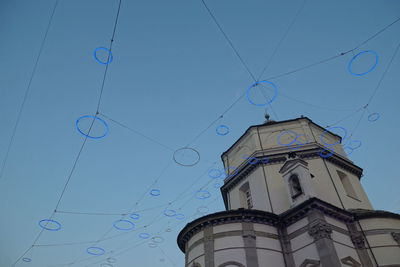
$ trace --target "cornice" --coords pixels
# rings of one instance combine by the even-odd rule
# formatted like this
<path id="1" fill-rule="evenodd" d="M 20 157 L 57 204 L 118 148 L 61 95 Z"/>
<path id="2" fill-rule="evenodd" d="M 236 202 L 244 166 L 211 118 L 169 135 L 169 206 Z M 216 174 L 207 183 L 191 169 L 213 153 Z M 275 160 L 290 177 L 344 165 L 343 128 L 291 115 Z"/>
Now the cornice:
<path id="1" fill-rule="evenodd" d="M 195 234 L 201 231 L 206 227 L 233 223 L 249 222 L 270 225 L 279 228 L 286 227 L 299 220 L 307 216 L 309 212 L 317 210 L 328 216 L 333 217 L 345 223 L 349 223 L 354 222 L 354 217 L 352 213 L 332 205 L 317 198 L 311 198 L 301 204 L 279 215 L 264 211 L 243 209 L 218 212 L 199 218 L 189 223 L 182 229 L 177 238 L 177 242 L 180 249 L 185 253 L 185 243 Z"/>

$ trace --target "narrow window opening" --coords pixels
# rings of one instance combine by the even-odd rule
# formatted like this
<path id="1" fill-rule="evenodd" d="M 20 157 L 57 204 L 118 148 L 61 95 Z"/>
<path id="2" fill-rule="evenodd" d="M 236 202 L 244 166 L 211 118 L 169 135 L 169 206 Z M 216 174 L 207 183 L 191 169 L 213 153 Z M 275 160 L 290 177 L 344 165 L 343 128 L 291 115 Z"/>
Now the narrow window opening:
<path id="1" fill-rule="evenodd" d="M 350 180 L 348 176 L 344 173 L 338 170 L 337 169 L 337 173 L 340 179 L 346 193 L 348 197 L 354 198 L 358 200 L 358 197 Z"/>
<path id="2" fill-rule="evenodd" d="M 243 207 L 249 209 L 253 208 L 253 203 L 250 189 L 249 184 L 247 181 L 246 183 L 241 186 L 239 190 L 240 190 L 240 193 L 241 203 Z"/>
<path id="3" fill-rule="evenodd" d="M 294 199 L 303 194 L 303 192 L 302 188 L 300 184 L 299 178 L 297 174 L 294 174 L 290 176 L 289 181 L 290 191 L 292 199 Z"/>

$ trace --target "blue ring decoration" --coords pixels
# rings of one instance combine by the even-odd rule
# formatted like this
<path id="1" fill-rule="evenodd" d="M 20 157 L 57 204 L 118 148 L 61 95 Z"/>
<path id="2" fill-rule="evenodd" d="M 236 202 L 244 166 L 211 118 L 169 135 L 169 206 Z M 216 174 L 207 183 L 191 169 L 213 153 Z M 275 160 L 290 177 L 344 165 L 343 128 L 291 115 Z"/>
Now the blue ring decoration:
<path id="1" fill-rule="evenodd" d="M 164 213 L 164 215 L 168 217 L 173 217 L 177 215 L 175 214 L 177 214 L 175 210 L 171 209 L 165 209 L 163 213 Z"/>
<path id="2" fill-rule="evenodd" d="M 225 136 L 226 135 L 230 132 L 230 128 L 228 126 L 224 125 L 220 125 L 216 127 L 216 134 L 221 136 Z"/>
<path id="3" fill-rule="evenodd" d="M 295 132 L 290 130 L 286 130 L 282 132 L 278 135 L 277 140 L 278 138 L 278 144 L 282 146 L 289 146 L 296 142 L 297 140 L 298 134 Z M 293 134 L 295 135 L 294 140 L 287 144 L 282 144 L 280 138 L 283 136 L 281 135 L 288 134 L 286 133 Z"/>
<path id="4" fill-rule="evenodd" d="M 93 139 L 99 139 L 104 137 L 108 134 L 109 130 L 108 124 L 102 119 L 96 116 L 89 115 L 85 115 L 83 116 L 82 116 L 76 120 L 76 127 L 79 133 L 88 138 Z M 94 118 L 94 119 L 99 121 L 104 125 L 105 129 L 105 131 L 103 135 L 99 136 L 91 136 L 83 132 L 79 127 L 79 121 L 84 118 Z"/>
<path id="5" fill-rule="evenodd" d="M 246 96 L 249 103 L 253 105 L 263 107 L 268 105 L 272 103 L 276 98 L 278 94 L 278 90 L 277 86 L 273 83 L 269 81 L 263 80 L 264 81 L 260 81 L 256 82 L 249 87 L 246 91 Z M 250 90 L 256 86 L 260 84 L 261 83 L 266 83 L 271 84 L 274 90 L 274 94 L 272 98 L 270 100 L 263 104 L 258 104 L 252 101 L 249 94 Z"/>
<path id="6" fill-rule="evenodd" d="M 320 140 L 323 144 L 324 146 L 329 147 L 336 145 L 340 143 L 340 140 L 332 144 L 325 143 L 323 139 L 324 139 L 325 133 L 327 133 L 329 129 L 340 129 L 344 131 L 344 137 L 342 137 L 342 140 L 346 139 L 347 135 L 347 131 L 344 127 L 338 126 L 332 126 L 334 127 L 329 127 L 324 130 L 325 131 L 320 134 Z"/>
<path id="7" fill-rule="evenodd" d="M 30 262 L 33 260 L 30 258 L 25 257 L 21 259 L 23 260 L 22 261 L 26 262 Z"/>
<path id="8" fill-rule="evenodd" d="M 39 226 L 45 230 L 52 231 L 59 231 L 61 228 L 61 224 L 58 222 L 54 220 L 50 219 L 44 219 L 40 221 L 39 222 Z M 56 225 L 58 227 L 54 228 L 48 227 L 49 222 L 50 223 L 52 223 Z M 45 224 L 43 226 L 43 223 L 47 223 Z"/>
<path id="9" fill-rule="evenodd" d="M 146 239 L 150 238 L 150 234 L 146 233 L 140 233 L 139 236 L 141 239 Z"/>
<path id="10" fill-rule="evenodd" d="M 362 76 L 369 73 L 370 72 L 375 69 L 378 63 L 379 59 L 378 53 L 372 50 L 366 50 L 359 52 L 359 53 L 352 57 L 348 64 L 348 69 L 349 73 L 355 76 Z M 375 57 L 375 64 L 366 71 L 361 73 L 356 73 L 352 71 L 352 65 L 354 60 L 358 57 L 365 53 L 369 53 L 374 55 Z"/>
<path id="11" fill-rule="evenodd" d="M 87 253 L 91 255 L 98 256 L 105 254 L 105 250 L 103 248 L 99 247 L 88 247 L 86 250 Z"/>
<path id="12" fill-rule="evenodd" d="M 150 195 L 155 196 L 159 196 L 161 193 L 159 189 L 153 189 L 150 191 Z"/>
<path id="13" fill-rule="evenodd" d="M 215 179 L 220 178 L 223 174 L 223 173 L 220 169 L 216 169 L 214 168 L 215 169 L 210 169 L 208 172 L 208 176 L 211 178 Z M 217 172 L 217 174 L 214 173 Z"/>
<path id="14" fill-rule="evenodd" d="M 136 213 L 132 213 L 132 215 L 131 213 L 129 217 L 134 220 L 138 220 L 140 217 L 140 215 Z"/>
<path id="15" fill-rule="evenodd" d="M 269 163 L 270 159 L 267 157 L 265 157 L 261 159 L 261 163 L 265 164 Z"/>
<path id="16" fill-rule="evenodd" d="M 361 148 L 362 142 L 359 140 L 353 140 L 351 141 L 345 146 L 351 148 L 353 150 L 358 149 L 360 146 Z M 355 141 L 358 145 L 354 147 L 351 146 L 352 142 L 353 144 Z"/>
<path id="17" fill-rule="evenodd" d="M 326 147 L 322 149 L 321 149 L 319 153 L 319 156 L 323 158 L 327 158 L 331 157 L 334 153 L 334 151 L 333 147 L 331 148 Z M 330 153 L 325 153 L 328 152 Z"/>
<path id="18" fill-rule="evenodd" d="M 180 213 L 179 213 L 175 215 L 175 218 L 178 220 L 184 220 L 186 218 L 184 214 Z"/>
<path id="19" fill-rule="evenodd" d="M 121 219 L 119 220 L 118 220 L 113 223 L 113 227 L 117 229 L 118 230 L 127 231 L 131 230 L 135 228 L 135 224 L 128 220 Z M 131 226 L 127 227 L 122 227 L 118 226 L 118 223 L 122 223 L 120 222 L 125 223 L 127 223 Z"/>
<path id="20" fill-rule="evenodd" d="M 371 113 L 368 117 L 368 121 L 370 122 L 374 122 L 378 120 L 380 118 L 380 114 L 378 113 Z"/>
<path id="21" fill-rule="evenodd" d="M 211 195 L 211 193 L 206 190 L 199 190 L 195 193 L 195 197 L 198 199 L 206 199 L 210 197 Z"/>
<path id="22" fill-rule="evenodd" d="M 108 49 L 104 47 L 97 47 L 94 51 L 94 57 L 97 62 L 101 64 L 106 65 L 110 64 L 113 60 L 113 56 L 111 51 Z M 105 50 L 109 55 L 107 61 L 108 62 L 104 62 L 100 60 L 97 56 L 97 51 L 100 50 Z"/>

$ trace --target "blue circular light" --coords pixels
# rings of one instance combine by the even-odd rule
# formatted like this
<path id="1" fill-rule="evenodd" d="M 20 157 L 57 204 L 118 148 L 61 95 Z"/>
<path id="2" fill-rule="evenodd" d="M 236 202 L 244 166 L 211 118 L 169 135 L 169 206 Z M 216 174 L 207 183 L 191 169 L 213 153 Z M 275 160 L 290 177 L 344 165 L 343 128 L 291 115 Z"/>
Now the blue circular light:
<path id="1" fill-rule="evenodd" d="M 94 51 L 94 57 L 95 59 L 98 63 L 106 65 L 112 62 L 113 58 L 112 52 L 108 49 L 104 47 L 97 47 Z M 97 56 L 97 51 L 99 50 L 103 50 L 107 52 L 108 54 L 107 61 L 105 62 L 100 60 Z"/>
<path id="2" fill-rule="evenodd" d="M 184 220 L 186 218 L 184 214 L 179 213 L 175 215 L 175 218 L 178 220 Z"/>
<path id="3" fill-rule="evenodd" d="M 223 136 L 227 135 L 230 131 L 229 127 L 225 125 L 220 125 L 216 127 L 216 131 L 217 135 Z"/>
<path id="4" fill-rule="evenodd" d="M 368 116 L 368 121 L 373 122 L 377 121 L 380 117 L 380 114 L 378 113 L 373 113 Z"/>
<path id="5" fill-rule="evenodd" d="M 135 228 L 135 224 L 130 221 L 122 219 L 118 220 L 113 223 L 114 228 L 119 229 L 117 230 L 127 231 L 131 230 Z M 128 224 L 124 226 L 120 224 Z"/>
<path id="6" fill-rule="evenodd" d="M 377 52 L 376 52 L 372 50 L 366 50 L 360 52 L 354 56 L 352 58 L 349 62 L 348 65 L 348 69 L 349 73 L 355 76 L 362 76 L 369 73 L 370 72 L 375 69 L 378 63 L 379 56 L 378 56 Z M 374 55 L 375 57 L 375 62 L 367 71 L 359 73 L 353 72 L 352 67 L 353 61 L 357 59 L 360 56 L 364 54 L 369 54 L 367 53 Z"/>
<path id="7" fill-rule="evenodd" d="M 40 221 L 39 222 L 39 226 L 45 230 L 52 231 L 59 231 L 61 228 L 61 224 L 58 222 L 54 220 L 50 219 L 44 219 Z M 50 223 L 50 227 L 49 225 Z"/>
<path id="8" fill-rule="evenodd" d="M 146 239 L 150 238 L 150 234 L 146 233 L 140 233 L 139 236 L 141 239 Z"/>
<path id="9" fill-rule="evenodd" d="M 109 129 L 107 124 L 103 119 L 99 118 L 96 116 L 88 115 L 84 115 L 86 116 L 82 116 L 76 120 L 76 127 L 79 132 L 79 133 L 88 138 L 95 139 L 99 139 L 105 137 L 108 133 Z M 100 136 L 92 136 L 85 133 L 79 128 L 79 123 L 81 119 L 85 119 L 83 118 L 92 118 L 99 121 L 104 125 L 105 129 L 104 134 L 103 134 Z"/>
<path id="10" fill-rule="evenodd" d="M 256 106 L 261 106 L 263 107 L 268 105 L 272 103 L 276 98 L 278 94 L 278 90 L 277 86 L 273 83 L 269 81 L 263 80 L 264 81 L 260 81 L 256 82 L 249 87 L 246 92 L 246 96 L 249 103 Z M 272 86 L 274 90 L 274 94 L 270 100 L 265 103 L 260 103 L 262 104 L 256 103 L 251 99 L 250 95 L 250 91 L 258 85 L 262 83 L 266 83 Z"/>
<path id="11" fill-rule="evenodd" d="M 211 178 L 215 179 L 219 178 L 223 175 L 223 171 L 219 169 L 210 169 L 208 172 L 208 176 Z"/>
<path id="12" fill-rule="evenodd" d="M 91 255 L 98 256 L 105 254 L 105 250 L 103 248 L 99 247 L 90 247 L 86 249 L 86 252 Z"/>
<path id="13" fill-rule="evenodd" d="M 298 134 L 295 132 L 290 130 L 286 130 L 282 132 L 278 135 L 277 140 L 279 145 L 284 146 L 289 146 L 295 143 L 297 139 Z M 286 134 L 293 134 L 295 136 L 292 141 L 286 144 L 282 144 L 281 141 L 281 137 Z"/>
<path id="14" fill-rule="evenodd" d="M 321 149 L 319 153 L 319 156 L 323 158 L 327 158 L 331 157 L 334 153 L 334 151 L 333 147 L 331 148 L 326 147 L 322 149 Z"/>
<path id="15" fill-rule="evenodd" d="M 33 260 L 30 258 L 25 257 L 21 259 L 23 260 L 22 261 L 26 262 L 30 262 Z"/>
<path id="16" fill-rule="evenodd" d="M 140 217 L 140 215 L 136 213 L 132 213 L 131 215 L 130 213 L 130 218 L 134 220 L 138 220 Z"/>
<path id="17" fill-rule="evenodd" d="M 211 193 L 206 190 L 200 190 L 195 193 L 195 197 L 198 199 L 206 199 L 210 197 L 211 195 Z"/>
<path id="18" fill-rule="evenodd" d="M 159 196 L 161 193 L 159 189 L 153 189 L 150 191 L 150 195 L 155 196 Z"/>
<path id="19" fill-rule="evenodd" d="M 176 216 L 176 211 L 171 209 L 165 209 L 164 211 L 164 215 L 168 217 L 172 217 Z"/>
<path id="20" fill-rule="evenodd" d="M 320 139 L 324 146 L 330 147 L 336 145 L 340 143 L 340 140 L 336 142 L 331 144 L 325 143 L 324 138 L 326 133 L 328 133 L 328 129 L 330 131 L 333 129 L 339 129 L 343 131 L 344 132 L 344 136 L 342 138 L 343 140 L 346 139 L 347 135 L 347 130 L 345 128 L 338 126 L 332 126 L 334 127 L 329 127 L 324 130 L 325 131 L 320 134 Z"/>

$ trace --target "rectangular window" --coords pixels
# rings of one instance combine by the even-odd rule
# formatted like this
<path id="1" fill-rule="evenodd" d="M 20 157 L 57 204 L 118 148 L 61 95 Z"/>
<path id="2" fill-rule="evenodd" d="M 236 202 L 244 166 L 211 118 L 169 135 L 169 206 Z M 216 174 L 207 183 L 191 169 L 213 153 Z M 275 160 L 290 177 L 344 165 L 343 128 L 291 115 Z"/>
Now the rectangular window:
<path id="1" fill-rule="evenodd" d="M 348 196 L 354 198 L 358 200 L 358 198 L 349 178 L 346 174 L 338 170 L 337 171 L 338 175 L 341 181 L 345 191 Z"/>
<path id="2" fill-rule="evenodd" d="M 248 190 L 245 192 L 246 196 L 247 206 L 249 209 L 253 208 L 252 200 L 250 190 Z"/>

